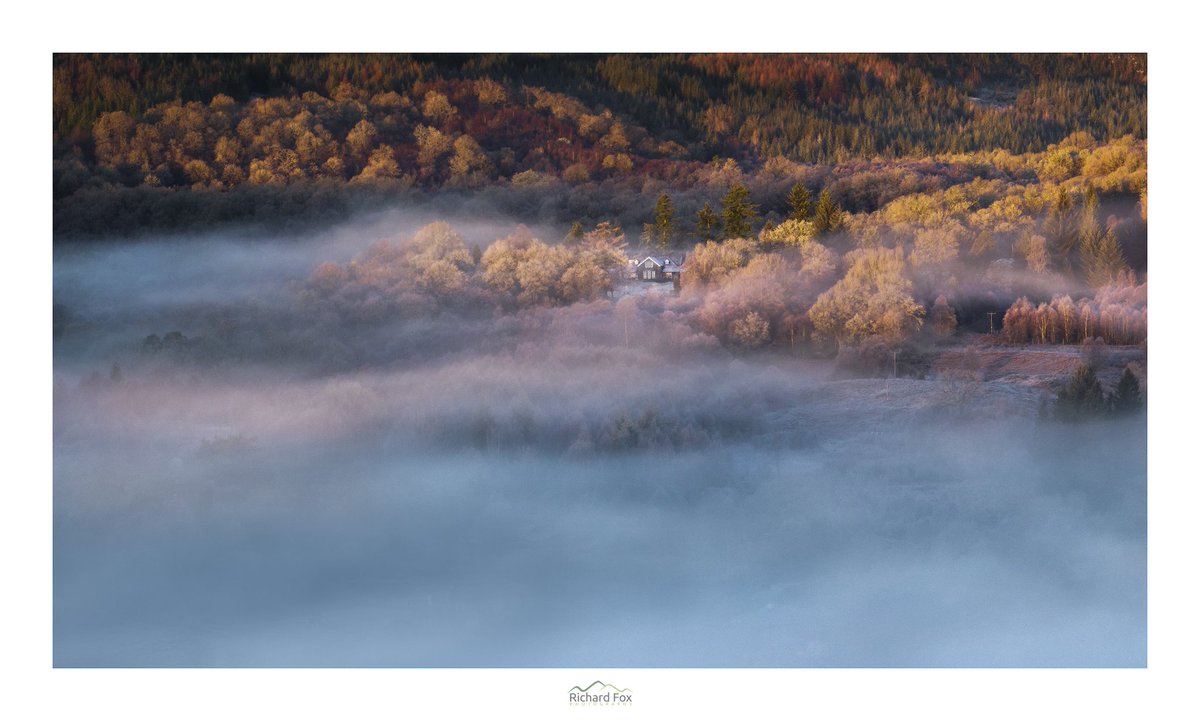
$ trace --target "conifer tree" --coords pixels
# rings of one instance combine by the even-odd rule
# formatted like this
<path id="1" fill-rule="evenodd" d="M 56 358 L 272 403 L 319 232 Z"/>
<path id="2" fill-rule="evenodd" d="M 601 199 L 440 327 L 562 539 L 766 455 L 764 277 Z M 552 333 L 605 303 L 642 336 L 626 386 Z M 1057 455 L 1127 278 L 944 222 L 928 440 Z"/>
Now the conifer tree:
<path id="1" fill-rule="evenodd" d="M 1140 386 L 1136 377 L 1128 366 L 1124 370 L 1111 403 L 1113 411 L 1120 414 L 1131 413 L 1141 409 L 1143 402 Z"/>
<path id="2" fill-rule="evenodd" d="M 1060 186 L 1043 225 L 1043 234 L 1047 239 L 1050 251 L 1061 269 L 1068 271 L 1071 267 L 1071 256 L 1079 241 L 1078 229 L 1079 225 L 1075 217 L 1074 200 L 1066 188 Z"/>
<path id="3" fill-rule="evenodd" d="M 656 203 L 654 228 L 658 246 L 664 249 L 669 247 L 672 240 L 674 225 L 674 208 L 670 198 L 667 194 L 663 193 L 659 197 Z"/>
<path id="4" fill-rule="evenodd" d="M 1109 230 L 1095 240 L 1082 244 L 1080 250 L 1083 269 L 1089 284 L 1096 289 L 1112 283 L 1128 266 L 1122 249 L 1112 229 Z"/>
<path id="5" fill-rule="evenodd" d="M 1094 245 L 1098 242 L 1103 232 L 1100 225 L 1098 217 L 1099 200 L 1098 195 L 1093 187 L 1089 186 L 1086 191 L 1084 203 L 1079 220 L 1078 236 L 1081 249 L 1086 247 L 1090 244 Z"/>
<path id="6" fill-rule="evenodd" d="M 800 220 L 807 220 L 812 214 L 812 201 L 810 192 L 803 184 L 797 183 L 791 190 L 787 198 L 787 202 L 790 209 L 789 218 Z"/>
<path id="7" fill-rule="evenodd" d="M 1056 415 L 1063 420 L 1080 420 L 1102 413 L 1105 409 L 1105 401 L 1102 387 L 1090 364 L 1080 363 L 1067 386 L 1058 393 L 1056 408 Z"/>
<path id="8" fill-rule="evenodd" d="M 698 235 L 704 240 L 711 240 L 719 223 L 719 219 L 709 203 L 705 203 L 698 213 L 696 226 Z"/>
<path id="9" fill-rule="evenodd" d="M 724 229 L 725 236 L 729 238 L 744 237 L 749 236 L 752 230 L 752 224 L 756 217 L 756 206 L 750 203 L 748 190 L 741 183 L 733 185 L 722 200 Z"/>
<path id="10" fill-rule="evenodd" d="M 830 192 L 828 189 L 821 191 L 816 208 L 813 222 L 818 235 L 835 232 L 841 228 L 844 222 L 841 209 L 834 201 Z"/>

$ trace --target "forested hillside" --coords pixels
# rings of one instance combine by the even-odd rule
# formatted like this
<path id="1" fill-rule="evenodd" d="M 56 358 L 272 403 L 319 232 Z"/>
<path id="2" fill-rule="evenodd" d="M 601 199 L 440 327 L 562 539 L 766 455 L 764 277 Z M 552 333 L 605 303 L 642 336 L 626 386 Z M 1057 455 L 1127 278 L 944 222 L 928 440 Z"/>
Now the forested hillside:
<path id="1" fill-rule="evenodd" d="M 203 56 L 57 56 L 55 60 L 55 235 L 61 241 L 253 223 L 288 236 L 371 209 L 417 206 L 454 224 L 485 215 L 502 219 L 490 238 L 467 241 L 445 221 L 408 238 L 386 237 L 349 263 L 320 265 L 302 293 L 309 307 L 343 322 L 488 307 L 505 312 L 618 297 L 628 256 L 657 250 L 688 258 L 674 317 L 723 346 L 850 348 L 879 368 L 879 349 L 914 341 L 937 344 L 962 328 L 1001 333 L 1009 343 L 1140 343 L 1146 339 L 1146 57 L 1111 55 L 788 55 Z M 553 230 L 540 239 L 518 222 Z"/>
<path id="2" fill-rule="evenodd" d="M 612 185 L 639 193 L 647 180 L 686 189 L 709 177 L 712 164 L 748 173 L 791 171 L 793 163 L 832 169 L 886 165 L 967 155 L 965 173 L 985 164 L 1002 173 L 1012 167 L 985 154 L 1038 154 L 1078 132 L 1103 145 L 1121 138 L 1146 139 L 1146 57 L 1109 55 L 841 55 L 435 55 L 57 55 L 54 64 L 55 199 L 59 201 L 56 236 L 246 218 L 285 218 L 295 211 L 345 213 L 355 200 L 418 190 L 545 186 L 611 186 L 584 213 L 559 202 L 548 211 L 557 221 L 619 215 Z M 842 198 L 855 210 L 875 209 L 880 199 Z M 1053 175 L 1069 178 L 1074 160 L 1061 157 Z M 203 194 L 181 198 L 158 191 L 185 189 Z M 219 193 L 241 188 L 247 195 Z"/>

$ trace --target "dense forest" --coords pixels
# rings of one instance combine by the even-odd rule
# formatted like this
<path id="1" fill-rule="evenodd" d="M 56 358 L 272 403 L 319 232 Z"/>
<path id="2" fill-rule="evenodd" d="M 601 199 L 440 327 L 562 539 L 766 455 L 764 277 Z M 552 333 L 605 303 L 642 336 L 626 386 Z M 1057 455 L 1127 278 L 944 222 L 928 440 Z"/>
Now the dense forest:
<path id="1" fill-rule="evenodd" d="M 562 235 L 540 239 L 523 226 L 491 243 L 466 242 L 450 224 L 437 223 L 408 238 L 383 239 L 354 261 L 317 267 L 301 295 L 313 309 L 349 320 L 452 309 L 553 307 L 617 295 L 628 256 L 654 250 L 687 259 L 680 304 L 668 310 L 713 341 L 730 347 L 849 348 L 881 367 L 885 348 L 951 337 L 957 328 L 999 332 L 1012 344 L 1142 343 L 1146 336 L 1146 57 L 1137 55 L 757 55 L 57 55 L 54 64 L 55 237 L 62 242 L 153 231 L 210 229 L 231 222 L 298 231 L 391 204 L 428 204 L 453 221 L 466 201 L 518 222 L 560 228 Z"/>
<path id="2" fill-rule="evenodd" d="M 825 175 L 862 175 L 863 163 L 898 174 L 981 174 L 1025 170 L 1020 161 L 995 161 L 993 152 L 1021 158 L 1081 133 L 1101 144 L 1146 138 L 1145 56 L 839 55 L 566 55 L 403 56 L 399 55 L 56 55 L 54 69 L 56 237 L 249 219 L 283 219 L 345 213 L 360 200 L 424 190 L 566 186 L 594 199 L 578 203 L 565 192 L 545 209 L 555 221 L 600 220 L 629 210 L 614 189 L 640 193 L 647 182 L 688 189 L 729 167 L 753 175 L 825 171 L 812 182 L 825 185 Z M 1045 163 L 1053 180 L 1070 178 L 1079 153 L 1065 150 Z M 875 210 L 883 199 L 860 193 L 840 199 L 854 210 Z M 505 205 L 530 205 L 520 192 Z M 912 169 L 910 160 L 933 161 Z"/>

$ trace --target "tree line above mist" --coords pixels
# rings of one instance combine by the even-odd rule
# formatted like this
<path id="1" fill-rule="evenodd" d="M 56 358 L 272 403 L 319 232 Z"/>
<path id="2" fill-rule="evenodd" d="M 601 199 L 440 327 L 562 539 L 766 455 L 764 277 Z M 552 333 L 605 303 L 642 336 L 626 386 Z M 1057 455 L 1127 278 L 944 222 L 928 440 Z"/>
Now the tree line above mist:
<path id="1" fill-rule="evenodd" d="M 55 236 L 63 239 L 131 233 L 149 228 L 203 228 L 250 220 L 299 232 L 372 206 L 420 205 L 451 220 L 478 211 L 562 229 L 540 240 L 524 227 L 491 243 L 469 245 L 446 223 L 433 224 L 409 238 L 383 240 L 349 263 L 320 265 L 300 293 L 315 315 L 353 324 L 481 310 L 505 313 L 618 298 L 630 256 L 654 252 L 688 256 L 678 296 L 616 300 L 630 317 L 647 304 L 689 344 L 847 351 L 875 363 L 905 344 L 939 342 L 966 328 L 1015 343 L 1072 344 L 1095 340 L 1135 346 L 1146 338 L 1146 193 L 1145 56 L 1091 55 L 975 56 L 788 55 L 644 56 L 59 56 L 55 58 Z"/>
<path id="2" fill-rule="evenodd" d="M 778 228 L 815 226 L 813 219 L 797 218 L 750 236 L 708 240 L 689 247 L 679 289 L 635 279 L 629 261 L 647 251 L 629 241 L 621 229 L 608 221 L 561 239 L 541 240 L 524 225 L 490 242 L 470 243 L 444 220 L 428 224 L 414 233 L 380 239 L 346 262 L 321 262 L 306 276 L 292 281 L 290 299 L 280 306 L 193 308 L 181 318 L 188 325 L 146 327 L 138 338 L 142 359 L 153 364 L 285 363 L 307 371 L 332 372 L 510 352 L 515 348 L 570 349 L 570 353 L 645 352 L 670 358 L 768 355 L 835 359 L 835 372 L 871 376 L 943 377 L 965 394 L 984 378 L 980 355 L 990 354 L 989 365 L 1018 352 L 1012 345 L 1079 345 L 1087 368 L 1061 392 L 1053 416 L 1071 419 L 1140 408 L 1145 346 L 1106 350 L 1109 345 L 1138 346 L 1146 337 L 1146 286 L 1128 266 L 1091 288 L 1084 284 L 1086 271 L 1036 272 L 1005 259 L 972 261 L 969 256 L 929 263 L 917 248 L 893 240 L 890 245 L 854 246 L 841 210 L 836 227 L 789 237 Z M 1025 380 L 1054 392 L 1076 350 L 1032 353 L 1031 358 L 1055 358 L 1050 370 L 1030 371 L 1022 359 L 1000 374 L 1031 373 Z M 736 224 L 741 193 L 732 193 L 719 216 Z M 1028 292 L 1053 294 L 1050 301 L 1030 301 Z M 1114 387 L 1106 395 L 1096 374 Z M 70 321 L 56 316 L 56 333 Z M 1116 380 L 1126 362 L 1133 363 L 1128 372 Z"/>
<path id="3" fill-rule="evenodd" d="M 941 176 L 1034 174 L 1059 178 L 1071 172 L 1072 158 L 1056 156 L 1031 169 L 1010 158 L 1043 153 L 1073 133 L 1084 133 L 1100 146 L 1145 139 L 1145 56 L 616 55 L 610 56 L 185 56 L 57 55 L 54 78 L 56 234 L 87 234 L 141 227 L 170 227 L 195 217 L 200 223 L 346 212 L 356 200 L 433 190 L 512 191 L 496 201 L 508 210 L 545 211 L 559 221 L 598 221 L 619 211 L 630 195 L 654 195 L 658 185 L 679 190 L 716 182 L 735 171 L 764 186 L 773 176 L 806 174 L 810 186 L 824 186 L 829 175 L 883 173 L 917 186 Z M 856 210 L 873 209 L 883 203 L 869 192 L 837 193 L 839 201 Z M 192 198 L 167 191 L 200 191 Z M 1136 194 L 1138 179 L 1123 183 Z"/>
<path id="4" fill-rule="evenodd" d="M 645 284 L 632 276 L 630 264 L 650 253 L 684 247 L 680 291 L 661 310 L 718 343 L 744 347 L 811 345 L 819 349 L 881 343 L 894 347 L 916 338 L 947 338 L 963 323 L 996 331 L 1012 343 L 1079 343 L 1093 338 L 1124 345 L 1141 343 L 1146 335 L 1146 288 L 1118 241 L 1119 228 L 1144 224 L 1135 206 L 1132 217 L 1099 222 L 1100 196 L 1088 185 L 1078 202 L 1064 185 L 1041 189 L 1048 197 L 977 180 L 946 193 L 902 197 L 872 214 L 847 214 L 825 190 L 814 203 L 805 185 L 796 184 L 788 196 L 791 214 L 780 223 L 758 223 L 758 211 L 744 185 L 733 185 L 716 210 L 704 205 L 694 221 L 678 217 L 670 195 L 662 193 L 637 243 L 630 243 L 620 226 L 605 220 L 588 231 L 578 222 L 562 238 L 543 242 L 524 227 L 489 244 L 469 246 L 450 224 L 439 220 L 408 238 L 378 241 L 349 263 L 322 263 L 303 285 L 302 296 L 317 314 L 335 313 L 341 323 L 424 316 L 447 310 L 493 308 L 499 313 L 614 298 L 629 311 L 642 302 L 629 291 Z M 1029 204 L 1042 209 L 1040 215 L 1022 215 Z M 698 234 L 701 240 L 686 244 L 676 239 Z M 1011 206 L 1017 213 L 996 212 L 996 205 Z"/>

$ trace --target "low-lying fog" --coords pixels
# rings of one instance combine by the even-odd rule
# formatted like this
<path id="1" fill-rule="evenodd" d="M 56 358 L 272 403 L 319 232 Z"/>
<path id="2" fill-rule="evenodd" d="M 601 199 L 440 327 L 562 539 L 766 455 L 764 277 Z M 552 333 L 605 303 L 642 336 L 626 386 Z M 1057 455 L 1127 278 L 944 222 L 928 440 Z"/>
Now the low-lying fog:
<path id="1" fill-rule="evenodd" d="M 1146 662 L 1145 417 L 1085 424 L 1038 421 L 1039 391 L 1017 383 L 840 379 L 827 363 L 778 352 L 732 353 L 701 340 L 656 299 L 631 312 L 607 301 L 517 313 L 449 312 L 352 327 L 306 313 L 295 288 L 321 261 L 346 261 L 396 222 L 391 218 L 302 240 L 179 239 L 65 249 L 55 259 L 55 300 L 64 319 L 55 344 L 54 654 L 56 666 L 1143 666 Z M 146 353 L 142 339 L 175 331 L 185 338 L 170 352 Z M 512 231 L 455 223 L 467 240 L 484 243 Z"/>

